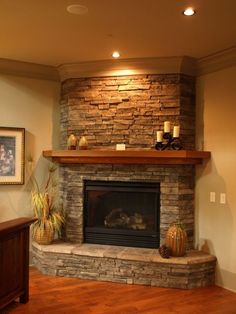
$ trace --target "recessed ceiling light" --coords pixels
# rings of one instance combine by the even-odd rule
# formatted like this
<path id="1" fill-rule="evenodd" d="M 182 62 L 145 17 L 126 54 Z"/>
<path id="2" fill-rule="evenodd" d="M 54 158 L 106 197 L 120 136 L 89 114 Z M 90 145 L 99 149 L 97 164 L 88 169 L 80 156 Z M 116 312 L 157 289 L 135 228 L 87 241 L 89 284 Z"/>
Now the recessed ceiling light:
<path id="1" fill-rule="evenodd" d="M 192 9 L 194 8 L 188 7 L 190 8 L 186 8 L 183 12 L 184 15 L 187 16 L 191 16 L 195 14 L 196 12 Z"/>
<path id="2" fill-rule="evenodd" d="M 83 15 L 87 14 L 88 10 L 88 8 L 86 6 L 77 4 L 74 4 L 67 6 L 66 10 L 70 13 L 72 14 L 79 15 Z"/>
<path id="3" fill-rule="evenodd" d="M 119 58 L 120 57 L 120 53 L 118 51 L 114 51 L 112 54 L 112 57 L 115 58 Z"/>

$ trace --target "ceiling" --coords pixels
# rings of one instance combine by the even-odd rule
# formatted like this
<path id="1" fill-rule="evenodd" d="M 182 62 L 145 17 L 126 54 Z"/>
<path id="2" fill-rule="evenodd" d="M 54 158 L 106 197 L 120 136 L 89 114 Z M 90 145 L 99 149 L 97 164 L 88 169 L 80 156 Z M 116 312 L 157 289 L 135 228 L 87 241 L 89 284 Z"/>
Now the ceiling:
<path id="1" fill-rule="evenodd" d="M 154 57 L 187 56 L 201 58 L 229 48 L 236 45 L 236 0 L 105 0 L 25 0 L 0 0 L 0 58 L 4 58 L 55 66 L 63 64 L 110 59 L 112 51 L 119 50 L 122 58 L 143 58 Z M 84 15 L 73 15 L 66 12 L 66 7 L 71 4 L 82 4 L 88 6 L 88 13 Z M 197 14 L 191 17 L 186 17 L 181 13 L 187 5 L 196 8 Z"/>

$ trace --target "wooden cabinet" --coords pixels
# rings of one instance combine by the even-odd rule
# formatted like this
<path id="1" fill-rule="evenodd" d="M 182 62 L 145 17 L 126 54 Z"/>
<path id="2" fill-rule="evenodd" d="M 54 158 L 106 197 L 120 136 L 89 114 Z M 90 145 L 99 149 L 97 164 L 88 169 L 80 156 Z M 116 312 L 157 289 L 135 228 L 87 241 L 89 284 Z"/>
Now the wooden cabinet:
<path id="1" fill-rule="evenodd" d="M 19 297 L 21 303 L 26 303 L 28 300 L 29 262 L 29 225 L 36 220 L 29 218 L 20 218 L 12 220 L 6 222 L 0 223 L 0 309 L 18 297 Z"/>

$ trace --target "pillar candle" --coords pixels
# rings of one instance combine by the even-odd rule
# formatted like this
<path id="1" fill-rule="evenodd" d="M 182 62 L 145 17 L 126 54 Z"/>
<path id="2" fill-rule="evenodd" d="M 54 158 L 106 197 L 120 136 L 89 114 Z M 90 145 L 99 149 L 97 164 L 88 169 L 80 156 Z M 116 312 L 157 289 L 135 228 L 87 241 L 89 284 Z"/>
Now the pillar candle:
<path id="1" fill-rule="evenodd" d="M 163 138 L 163 131 L 157 131 L 157 142 L 162 142 Z"/>
<path id="2" fill-rule="evenodd" d="M 166 133 L 170 133 L 170 121 L 165 121 L 164 124 L 164 132 Z"/>
<path id="3" fill-rule="evenodd" d="M 179 138 L 180 128 L 180 126 L 174 126 L 173 131 L 173 137 L 175 138 Z"/>

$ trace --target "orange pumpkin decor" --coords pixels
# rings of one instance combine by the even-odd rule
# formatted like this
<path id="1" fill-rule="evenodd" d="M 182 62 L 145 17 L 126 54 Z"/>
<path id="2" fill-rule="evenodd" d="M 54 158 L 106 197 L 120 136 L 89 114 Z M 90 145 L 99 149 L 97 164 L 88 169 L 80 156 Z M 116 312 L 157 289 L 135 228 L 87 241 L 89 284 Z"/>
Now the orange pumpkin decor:
<path id="1" fill-rule="evenodd" d="M 186 248 L 187 236 L 185 231 L 180 223 L 174 223 L 168 230 L 166 236 L 166 246 L 170 248 L 171 252 L 171 256 L 173 256 L 177 257 L 184 256 L 186 252 Z"/>

